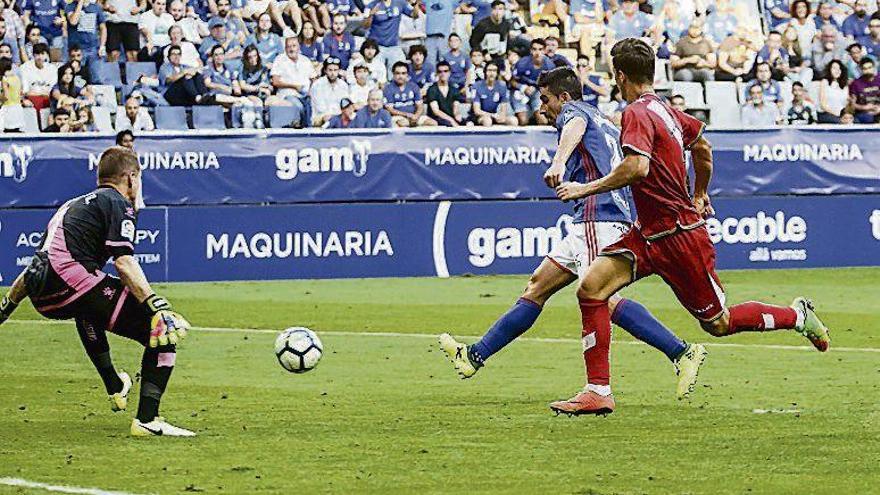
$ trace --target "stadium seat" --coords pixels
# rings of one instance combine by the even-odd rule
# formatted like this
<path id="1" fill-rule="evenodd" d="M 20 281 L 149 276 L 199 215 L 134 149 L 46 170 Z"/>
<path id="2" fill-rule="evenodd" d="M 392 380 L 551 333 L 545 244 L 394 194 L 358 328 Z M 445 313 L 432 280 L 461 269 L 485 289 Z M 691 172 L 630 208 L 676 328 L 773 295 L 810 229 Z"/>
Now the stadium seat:
<path id="1" fill-rule="evenodd" d="M 110 108 L 97 106 L 92 108 L 92 112 L 95 124 L 99 132 L 113 132 L 113 128 Z"/>
<path id="2" fill-rule="evenodd" d="M 186 107 L 180 107 L 164 106 L 155 108 L 155 124 L 157 129 L 166 130 L 189 130 L 187 123 L 186 112 Z"/>
<path id="3" fill-rule="evenodd" d="M 156 65 L 151 62 L 127 62 L 125 65 L 125 82 L 130 85 L 135 84 L 139 76 L 144 75 L 151 77 L 157 77 L 157 72 Z"/>
<path id="4" fill-rule="evenodd" d="M 706 100 L 711 113 L 711 123 L 713 126 L 736 127 L 741 126 L 740 111 L 740 106 L 738 100 L 738 90 L 735 82 L 719 81 L 710 81 L 705 84 Z"/>
<path id="5" fill-rule="evenodd" d="M 23 107 L 23 117 L 24 121 L 22 126 L 21 131 L 27 133 L 40 133 L 40 128 L 38 115 L 36 109 L 29 107 Z"/>
<path id="6" fill-rule="evenodd" d="M 116 89 L 111 85 L 96 84 L 90 86 L 95 98 L 97 105 L 101 107 L 105 107 L 115 109 L 118 103 L 117 100 Z"/>
<path id="7" fill-rule="evenodd" d="M 115 62 L 106 62 L 98 61 L 96 64 L 96 82 L 99 84 L 112 86 L 118 90 L 123 86 L 119 64 Z"/>
<path id="8" fill-rule="evenodd" d="M 226 129 L 223 107 L 214 105 L 216 106 L 196 106 L 192 108 L 193 126 L 194 129 Z"/>
<path id="9" fill-rule="evenodd" d="M 292 122 L 296 116 L 297 111 L 293 107 L 277 106 L 268 107 L 269 113 L 269 127 L 274 128 L 278 128 L 291 127 Z"/>
<path id="10" fill-rule="evenodd" d="M 51 114 L 51 109 L 47 107 L 40 110 L 39 115 L 39 120 L 40 128 L 43 129 L 48 126 L 49 118 Z"/>
<path id="11" fill-rule="evenodd" d="M 691 82 L 673 81 L 672 86 L 672 95 L 679 94 L 684 97 L 688 109 L 703 109 L 707 108 L 704 97 L 702 84 L 697 82 Z"/>
<path id="12" fill-rule="evenodd" d="M 658 59 L 655 68 L 655 78 L 654 85 L 657 90 L 666 90 L 670 88 L 670 82 L 671 78 L 669 61 L 664 59 Z"/>

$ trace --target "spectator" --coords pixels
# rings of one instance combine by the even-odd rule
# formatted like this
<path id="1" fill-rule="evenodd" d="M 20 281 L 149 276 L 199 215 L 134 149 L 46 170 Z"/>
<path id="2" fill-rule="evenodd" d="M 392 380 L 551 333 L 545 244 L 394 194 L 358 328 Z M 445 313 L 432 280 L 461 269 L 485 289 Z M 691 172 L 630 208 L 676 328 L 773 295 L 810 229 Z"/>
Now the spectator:
<path id="1" fill-rule="evenodd" d="M 208 21 L 209 33 L 209 37 L 205 38 L 199 47 L 199 51 L 202 59 L 206 62 L 212 48 L 217 45 L 223 46 L 226 52 L 226 59 L 237 59 L 241 58 L 242 48 L 241 44 L 235 36 L 228 35 L 226 25 L 223 20 L 216 17 Z"/>
<path id="2" fill-rule="evenodd" d="M 353 36 L 345 31 L 346 27 L 346 18 L 344 14 L 338 13 L 333 15 L 332 27 L 332 31 L 323 37 L 321 49 L 324 57 L 333 57 L 340 60 L 340 68 L 347 71 L 354 51 L 355 41 Z"/>
<path id="3" fill-rule="evenodd" d="M 579 55 L 577 62 L 577 66 L 578 74 L 582 84 L 582 93 L 584 101 L 596 107 L 598 107 L 600 97 L 610 96 L 610 89 L 602 76 L 593 73 L 594 67 L 592 59 L 584 55 Z"/>
<path id="4" fill-rule="evenodd" d="M 853 13 L 845 19 L 842 25 L 841 31 L 844 36 L 853 40 L 856 40 L 869 34 L 869 24 L 871 17 L 868 13 L 867 8 L 867 0 L 855 0 L 853 7 Z M 858 114 L 855 115 L 858 119 Z"/>
<path id="5" fill-rule="evenodd" d="M 827 66 L 826 71 L 820 83 L 819 90 L 819 109 L 817 117 L 819 123 L 830 124 L 840 123 L 840 119 L 841 113 L 847 105 L 849 100 L 849 80 L 848 75 L 841 61 L 837 60 L 832 60 Z"/>
<path id="6" fill-rule="evenodd" d="M 24 106 L 32 106 L 38 111 L 49 106 L 50 93 L 53 86 L 57 84 L 58 71 L 56 65 L 49 62 L 49 49 L 45 44 L 39 43 L 34 46 L 34 55 L 32 59 L 21 66 L 20 71 L 23 95 L 28 99 L 24 102 Z"/>
<path id="7" fill-rule="evenodd" d="M 170 45 L 170 39 L 169 30 L 174 24 L 174 20 L 170 14 L 166 12 L 166 0 L 153 0 L 151 9 L 141 14 L 138 23 L 138 27 L 141 34 L 140 41 L 141 50 L 138 59 L 142 61 L 159 62 L 161 58 L 160 56 L 165 46 Z"/>
<path id="8" fill-rule="evenodd" d="M 326 3 L 321 0 L 302 0 L 300 4 L 302 12 L 302 17 L 312 23 L 318 36 L 323 36 L 330 23 L 329 10 Z"/>
<path id="9" fill-rule="evenodd" d="M 76 45 L 68 45 L 68 63 L 70 63 L 74 70 L 76 84 L 84 86 L 92 83 L 95 79 L 89 67 L 85 65 L 83 49 Z"/>
<path id="10" fill-rule="evenodd" d="M 70 109 L 60 107 L 54 110 L 52 123 L 42 130 L 45 133 L 66 133 L 71 132 L 71 128 L 70 124 L 71 118 Z"/>
<path id="11" fill-rule="evenodd" d="M 557 53 L 560 43 L 559 38 L 551 36 L 544 39 L 545 45 L 545 56 L 553 63 L 555 67 L 566 66 L 571 67 L 572 63 L 565 57 Z"/>
<path id="12" fill-rule="evenodd" d="M 353 123 L 351 127 L 356 128 L 388 128 L 392 127 L 393 118 L 388 110 L 382 107 L 383 103 L 383 90 L 375 89 L 369 93 L 367 104 L 357 112 Z"/>
<path id="13" fill-rule="evenodd" d="M 108 61 L 114 62 L 118 61 L 121 50 L 125 50 L 127 60 L 133 61 L 137 60 L 137 56 L 140 49 L 140 38 L 138 26 L 139 16 L 142 10 L 137 0 L 105 0 L 103 4 L 106 15 L 107 42 L 106 47 Z"/>
<path id="14" fill-rule="evenodd" d="M 12 64 L 11 60 L 0 60 L 0 131 L 5 132 L 20 132 L 24 118 L 22 106 L 22 83 L 18 76 L 16 76 L 12 70 Z"/>
<path id="15" fill-rule="evenodd" d="M 17 11 L 13 9 L 16 5 L 14 0 L 0 0 L 0 14 L 2 14 L 2 18 L 5 22 L 6 30 L 5 38 L 13 45 L 15 54 L 13 61 L 15 63 L 21 63 L 20 53 L 25 41 L 25 26 L 20 17 Z"/>
<path id="16" fill-rule="evenodd" d="M 858 123 L 867 124 L 878 122 L 878 115 L 880 115 L 880 76 L 877 75 L 875 62 L 869 58 L 862 59 L 861 66 L 860 66 L 862 74 L 859 78 L 852 81 L 849 87 L 850 101 L 855 111 L 855 119 Z"/>
<path id="17" fill-rule="evenodd" d="M 317 68 L 322 60 L 321 43 L 317 36 L 317 33 L 314 25 L 310 21 L 304 22 L 299 36 L 300 44 L 300 53 L 310 60 Z"/>
<path id="18" fill-rule="evenodd" d="M 245 42 L 246 47 L 252 45 L 258 49 L 260 58 L 263 64 L 270 68 L 275 58 L 283 51 L 283 44 L 280 36 L 271 31 L 272 25 L 272 19 L 268 13 L 259 14 L 256 28 L 253 33 Z"/>
<path id="19" fill-rule="evenodd" d="M 540 106 L 540 93 L 537 88 L 537 80 L 541 73 L 551 70 L 555 67 L 544 54 L 544 42 L 538 38 L 531 42 L 530 49 L 530 57 L 522 58 L 517 62 L 512 71 L 512 84 L 514 91 L 512 106 L 520 124 L 524 126 L 528 124 L 530 116 L 534 115 L 537 122 L 541 125 L 547 124 L 546 118 L 538 110 Z"/>
<path id="20" fill-rule="evenodd" d="M 384 93 L 386 108 L 392 116 L 392 121 L 396 127 L 436 126 L 437 122 L 426 115 L 419 88 L 413 82 L 409 81 L 408 68 L 404 62 L 396 62 L 392 68 L 393 81 L 384 87 Z"/>
<path id="21" fill-rule="evenodd" d="M 320 127 L 336 114 L 336 110 L 339 106 L 341 101 L 349 98 L 349 86 L 340 76 L 340 61 L 332 57 L 326 59 L 323 65 L 323 76 L 313 82 L 311 87 L 312 125 L 316 127 Z"/>
<path id="22" fill-rule="evenodd" d="M 135 138 L 131 130 L 126 129 L 121 131 L 117 132 L 115 140 L 117 146 L 121 146 L 129 149 L 134 151 L 134 142 Z"/>
<path id="23" fill-rule="evenodd" d="M 355 65 L 361 64 L 367 66 L 369 73 L 370 81 L 380 88 L 385 85 L 388 81 L 386 69 L 384 62 L 381 57 L 378 56 L 379 52 L 379 47 L 375 40 L 371 39 L 367 39 L 361 46 L 360 51 L 360 59 Z M 353 75 L 350 68 L 350 75 Z"/>
<path id="24" fill-rule="evenodd" d="M 671 107 L 677 110 L 685 113 L 687 109 L 686 105 L 686 101 L 683 96 L 679 94 L 675 94 L 669 98 L 669 103 Z"/>
<path id="25" fill-rule="evenodd" d="M 506 53 L 508 45 L 508 41 L 512 27 L 511 22 L 505 19 L 506 9 L 505 3 L 501 0 L 494 0 L 491 5 L 492 9 L 491 14 L 475 25 L 470 38 L 470 47 L 481 49 L 490 55 L 492 59 L 499 63 Z"/>
<path id="26" fill-rule="evenodd" d="M 806 98 L 806 91 L 802 82 L 794 82 L 792 86 L 792 102 L 786 113 L 786 120 L 789 125 L 806 125 L 813 124 L 817 122 L 815 107 Z"/>
<path id="27" fill-rule="evenodd" d="M 814 20 L 818 32 L 825 26 L 830 25 L 834 27 L 839 31 L 841 30 L 841 25 L 834 16 L 834 11 L 832 3 L 830 0 L 824 0 L 819 5 Z"/>
<path id="28" fill-rule="evenodd" d="M 369 9 L 364 25 L 369 28 L 369 37 L 375 39 L 380 49 L 380 53 L 387 69 L 392 67 L 396 63 L 405 59 L 405 55 L 400 45 L 399 35 L 401 15 L 416 17 L 420 16 L 420 9 L 414 8 L 405 0 L 373 0 L 369 5 Z"/>
<path id="29" fill-rule="evenodd" d="M 451 34 L 454 15 L 454 11 L 462 4 L 463 0 L 425 0 L 426 14 L 426 34 L 425 45 L 428 52 L 427 61 L 433 64 L 437 62 L 442 51 L 445 51 L 447 41 L 447 37 Z M 476 45 L 471 43 L 472 47 Z"/>
<path id="30" fill-rule="evenodd" d="M 19 42 L 8 29 L 8 25 L 6 20 L 0 17 L 0 42 L 10 48 L 10 60 L 17 65 L 21 61 L 19 46 Z"/>
<path id="31" fill-rule="evenodd" d="M 671 67 L 674 71 L 674 81 L 693 81 L 702 82 L 714 80 L 714 76 L 717 60 L 711 42 L 704 37 L 702 26 L 699 21 L 693 21 L 688 29 L 688 35 L 679 40 L 675 47 L 675 52 L 670 58 Z"/>
<path id="32" fill-rule="evenodd" d="M 466 5 L 461 8 L 463 13 L 469 13 L 472 15 L 471 24 L 472 29 L 481 21 L 490 15 L 491 15 L 492 5 L 492 0 L 464 0 Z"/>
<path id="33" fill-rule="evenodd" d="M 653 20 L 651 16 L 639 10 L 638 3 L 636 0 L 623 0 L 620 8 L 615 14 L 611 16 L 608 26 L 611 32 L 612 39 L 621 39 L 633 37 L 640 37 L 652 28 Z"/>
<path id="34" fill-rule="evenodd" d="M 656 17 L 654 31 L 657 44 L 664 38 L 670 40 L 673 45 L 677 44 L 687 32 L 689 28 L 695 21 L 692 14 L 687 12 L 683 12 L 681 8 L 678 0 L 666 0 L 662 8 L 660 15 Z"/>
<path id="35" fill-rule="evenodd" d="M 840 120 L 840 125 L 853 125 L 855 122 L 855 114 L 847 108 L 841 115 Z"/>
<path id="36" fill-rule="evenodd" d="M 813 40 L 819 32 L 810 10 L 810 4 L 808 0 L 795 0 L 791 5 L 790 11 L 792 18 L 788 25 L 797 32 L 797 38 L 799 45 L 799 54 L 802 55 L 810 53 Z"/>
<path id="37" fill-rule="evenodd" d="M 844 40 L 834 28 L 830 26 L 825 26 L 821 31 L 820 35 L 813 44 L 812 53 L 812 65 L 815 74 L 823 75 L 828 64 L 832 60 L 842 60 L 846 57 L 845 50 Z"/>
<path id="38" fill-rule="evenodd" d="M 194 104 L 212 104 L 214 100 L 205 84 L 204 79 L 199 69 L 182 65 L 181 60 L 181 47 L 172 46 L 168 52 L 168 58 L 159 70 L 160 88 L 164 89 L 164 97 L 169 104 L 176 106 L 190 106 Z"/>
<path id="39" fill-rule="evenodd" d="M 421 16 L 415 17 L 406 16 L 401 18 L 399 35 L 401 48 L 406 52 L 411 46 L 421 45 L 425 42 L 426 36 L 426 21 L 425 16 Z M 419 0 L 408 0 L 411 7 L 416 10 L 420 9 Z"/>
<path id="40" fill-rule="evenodd" d="M 69 52 L 76 46 L 81 52 L 80 68 L 88 74 L 87 81 L 95 80 L 95 69 L 98 58 L 105 56 L 107 32 L 106 27 L 106 18 L 102 7 L 94 0 L 74 0 L 65 7 L 68 27 L 67 31 Z"/>
<path id="41" fill-rule="evenodd" d="M 737 28 L 736 32 L 724 40 L 718 48 L 718 67 L 715 73 L 715 79 L 719 81 L 741 81 L 747 78 L 752 70 L 752 64 L 756 57 L 756 52 L 753 47 L 752 38 L 745 27 L 742 26 Z"/>
<path id="42" fill-rule="evenodd" d="M 846 71 L 850 79 L 854 79 L 860 77 L 861 73 L 859 66 L 861 61 L 866 55 L 865 51 L 862 45 L 858 43 L 853 43 L 847 47 L 847 54 L 848 56 L 845 61 Z M 827 73 L 827 66 L 826 71 Z"/>
<path id="43" fill-rule="evenodd" d="M 437 66 L 437 82 L 432 85 L 428 90 L 425 100 L 428 105 L 429 114 L 440 126 L 455 127 L 462 125 L 458 116 L 457 105 L 465 103 L 465 97 L 462 91 L 462 87 L 456 84 L 451 82 L 451 68 L 449 63 L 445 61 L 440 61 Z"/>
<path id="44" fill-rule="evenodd" d="M 755 86 L 760 86 L 762 90 L 761 94 L 768 103 L 775 103 L 777 106 L 781 106 L 782 100 L 781 85 L 776 81 L 772 79 L 770 66 L 768 62 L 759 62 L 756 66 L 756 78 L 746 88 L 743 100 L 748 102 L 751 98 L 751 88 Z"/>
<path id="45" fill-rule="evenodd" d="M 503 125 L 516 126 L 518 122 L 517 118 L 510 114 L 510 100 L 508 88 L 504 82 L 499 79 L 499 68 L 496 63 L 491 61 L 486 64 L 484 80 L 476 82 L 473 87 L 473 96 L 472 111 L 474 119 L 478 125 L 488 127 L 496 124 Z"/>
<path id="46" fill-rule="evenodd" d="M 769 29 L 774 30 L 786 23 L 791 19 L 791 12 L 789 0 L 764 0 L 764 9 Z"/>
<path id="47" fill-rule="evenodd" d="M 40 28 L 41 35 L 45 37 L 51 50 L 55 50 L 55 54 L 51 54 L 50 59 L 56 61 L 61 59 L 61 51 L 64 47 L 63 26 L 65 22 L 63 15 L 66 2 L 62 0 L 21 0 L 19 4 L 22 10 L 24 25 L 35 25 Z"/>
<path id="48" fill-rule="evenodd" d="M 765 45 L 757 53 L 755 66 L 762 63 L 766 63 L 770 65 L 772 78 L 778 81 L 784 80 L 790 71 L 790 54 L 787 49 L 782 46 L 782 34 L 778 31 L 771 31 L 768 35 Z"/>
<path id="49" fill-rule="evenodd" d="M 569 7 L 569 17 L 570 35 L 572 39 L 577 39 L 580 53 L 585 54 L 592 53 L 593 49 L 601 40 L 604 35 L 605 29 L 604 21 L 605 17 L 604 1 L 600 0 L 571 0 Z"/>
<path id="50" fill-rule="evenodd" d="M 354 73 L 354 80 L 350 85 L 350 98 L 355 105 L 356 110 L 359 110 L 367 104 L 369 94 L 372 90 L 377 89 L 377 85 L 370 79 L 370 68 L 366 65 L 361 63 L 353 67 Z"/>
<path id="51" fill-rule="evenodd" d="M 169 5 L 169 12 L 177 26 L 182 30 L 184 39 L 189 42 L 195 45 L 200 45 L 203 39 L 209 35 L 206 23 L 202 20 L 193 12 L 188 13 L 185 4 L 182 0 L 172 0 Z"/>
<path id="52" fill-rule="evenodd" d="M 735 9 L 730 0 L 715 0 L 715 10 L 707 16 L 705 28 L 706 36 L 711 39 L 714 43 L 720 43 L 736 32 L 740 23 L 735 14 Z"/>
<path id="53" fill-rule="evenodd" d="M 876 60 L 876 59 L 880 58 L 880 16 L 876 16 L 871 18 L 868 25 L 869 34 L 860 39 L 860 44 L 863 45 L 865 52 L 870 56 Z"/>
<path id="54" fill-rule="evenodd" d="M 769 127 L 779 124 L 781 120 L 781 116 L 777 105 L 768 104 L 761 85 L 755 84 L 748 88 L 748 99 L 741 112 L 741 119 L 744 127 Z"/>
<path id="55" fill-rule="evenodd" d="M 71 132 L 97 132 L 98 130 L 91 107 L 87 106 L 83 106 L 78 108 L 71 114 L 72 116 L 70 123 Z"/>
<path id="56" fill-rule="evenodd" d="M 802 55 L 805 53 L 810 56 L 810 52 L 802 52 L 797 30 L 792 24 L 788 24 L 783 33 L 782 47 L 789 52 L 789 70 L 787 78 L 792 80 L 806 82 L 812 81 L 813 73 L 811 57 Z"/>
<path id="57" fill-rule="evenodd" d="M 352 127 L 355 116 L 355 107 L 352 101 L 348 98 L 343 98 L 339 103 L 340 113 L 331 117 L 325 127 L 331 129 L 344 129 Z"/>
<path id="58" fill-rule="evenodd" d="M 471 66 L 466 75 L 465 87 L 470 87 L 475 82 L 485 78 L 485 71 L 486 59 L 485 54 L 480 48 L 475 48 L 470 50 L 470 58 Z"/>
<path id="59" fill-rule="evenodd" d="M 10 61 L 13 65 L 13 70 L 16 71 L 16 65 L 14 61 L 14 56 L 11 45 L 5 41 L 0 44 L 0 59 L 5 59 Z M 2 25 L 2 18 L 0 18 L 0 25 Z"/>
<path id="60" fill-rule="evenodd" d="M 117 112 L 114 126 L 117 131 L 127 130 L 138 131 L 151 131 L 155 129 L 154 123 L 147 109 L 142 107 L 139 99 L 135 97 L 130 97 L 125 101 L 124 112 Z"/>
<path id="61" fill-rule="evenodd" d="M 292 36 L 294 32 L 285 21 L 283 17 L 283 11 L 287 8 L 289 3 L 297 4 L 294 2 L 277 2 L 273 0 L 248 0 L 241 9 L 242 20 L 246 22 L 258 22 L 263 15 L 269 15 L 270 28 L 273 21 L 286 36 Z"/>
<path id="62" fill-rule="evenodd" d="M 277 57 L 270 72 L 272 84 L 277 93 L 268 99 L 266 104 L 272 106 L 293 106 L 296 112 L 295 121 L 306 123 L 310 121 L 309 117 L 310 107 L 308 96 L 312 80 L 315 75 L 314 67 L 308 59 L 300 54 L 299 42 L 297 38 L 292 37 L 285 39 L 285 53 Z"/>
<path id="63" fill-rule="evenodd" d="M 441 61 L 446 61 L 451 66 L 451 73 L 450 82 L 457 85 L 462 85 L 466 82 L 467 72 L 471 68 L 471 63 L 468 54 L 462 50 L 462 39 L 455 33 L 451 33 L 448 39 L 448 43 L 449 51 L 441 56 Z"/>
<path id="64" fill-rule="evenodd" d="M 248 45 L 244 51 L 242 69 L 240 73 L 238 82 L 242 95 L 246 97 L 255 105 L 262 105 L 265 100 L 272 94 L 273 89 L 270 80 L 269 71 L 262 62 L 260 50 L 254 45 Z"/>
<path id="65" fill-rule="evenodd" d="M 216 0 L 216 15 L 209 20 L 209 29 L 212 23 L 215 19 L 221 21 L 225 27 L 224 38 L 228 37 L 234 39 L 239 46 L 244 43 L 249 33 L 247 27 L 242 19 L 240 14 L 232 10 L 230 0 Z M 228 54 L 232 51 L 230 46 L 224 46 Z M 239 55 L 233 58 L 239 58 Z"/>
<path id="66" fill-rule="evenodd" d="M 409 67 L 409 72 L 410 80 L 416 84 L 424 93 L 427 89 L 436 79 L 435 68 L 433 64 L 427 61 L 427 49 L 421 45 L 417 45 L 410 48 L 408 53 Z"/>
<path id="67" fill-rule="evenodd" d="M 225 63 L 225 51 L 222 46 L 213 46 L 210 59 L 203 73 L 204 83 L 214 97 L 213 101 L 225 105 L 249 105 L 251 101 L 241 95 L 241 89 L 238 84 L 239 76 L 238 71 L 230 69 Z"/>
<path id="68" fill-rule="evenodd" d="M 33 59 L 33 47 L 37 44 L 46 44 L 48 48 L 48 42 L 45 37 L 42 36 L 39 26 L 32 24 L 27 26 L 26 31 L 25 43 L 23 46 L 23 50 L 20 57 L 23 64 L 24 63 Z"/>
<path id="69" fill-rule="evenodd" d="M 169 50 L 171 46 L 177 46 L 181 48 L 181 64 L 186 66 L 195 67 L 200 67 L 202 64 L 198 50 L 192 42 L 185 40 L 184 31 L 179 25 L 175 24 L 169 30 L 170 43 L 163 49 L 163 60 L 167 59 Z"/>
<path id="70" fill-rule="evenodd" d="M 75 78 L 75 72 L 71 62 L 58 68 L 56 85 L 52 89 L 50 93 L 50 104 L 51 108 L 64 107 L 72 108 L 77 105 L 86 105 L 94 103 L 93 96 L 88 86 L 78 84 Z"/>

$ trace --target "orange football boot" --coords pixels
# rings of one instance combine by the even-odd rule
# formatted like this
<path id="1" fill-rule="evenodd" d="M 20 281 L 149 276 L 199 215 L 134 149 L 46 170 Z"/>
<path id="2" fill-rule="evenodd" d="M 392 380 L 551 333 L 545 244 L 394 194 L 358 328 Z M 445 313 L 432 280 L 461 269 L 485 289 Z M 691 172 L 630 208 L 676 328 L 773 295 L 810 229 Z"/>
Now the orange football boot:
<path id="1" fill-rule="evenodd" d="M 567 400 L 554 402 L 550 404 L 550 408 L 558 414 L 561 413 L 573 416 L 589 414 L 606 416 L 614 411 L 615 405 L 613 395 L 603 396 L 591 391 L 582 391 L 572 398 Z"/>

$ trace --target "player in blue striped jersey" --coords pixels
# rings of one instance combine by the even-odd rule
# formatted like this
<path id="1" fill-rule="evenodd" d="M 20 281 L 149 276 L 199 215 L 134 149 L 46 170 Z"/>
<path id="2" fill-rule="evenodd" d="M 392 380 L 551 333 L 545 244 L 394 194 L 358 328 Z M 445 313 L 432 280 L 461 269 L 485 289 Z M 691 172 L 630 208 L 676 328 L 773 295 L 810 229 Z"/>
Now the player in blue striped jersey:
<path id="1" fill-rule="evenodd" d="M 635 212 L 629 188 L 574 201 L 574 220 L 566 236 L 541 263 L 532 275 L 522 296 L 508 312 L 501 316 L 479 341 L 471 345 L 460 343 L 448 334 L 440 335 L 440 348 L 448 355 L 462 378 L 472 377 L 489 357 L 496 353 L 530 328 L 538 318 L 545 303 L 554 294 L 582 277 L 601 249 L 615 242 L 628 232 L 635 219 Z M 618 129 L 594 107 L 582 100 L 581 82 L 572 68 L 561 67 L 541 75 L 538 84 L 541 93 L 542 111 L 548 119 L 554 119 L 559 135 L 559 145 L 551 166 L 545 174 L 545 182 L 559 192 L 571 189 L 606 175 L 623 160 Z M 687 345 L 662 324 L 643 305 L 631 300 L 617 297 L 610 300 L 612 321 L 635 337 L 662 351 L 673 363 L 679 378 L 677 393 L 683 399 L 693 391 L 699 368 L 705 357 L 705 349 L 699 344 Z M 583 342 L 585 363 L 588 349 L 605 343 L 597 343 L 585 338 Z M 609 390 L 590 390 L 609 396 Z"/>

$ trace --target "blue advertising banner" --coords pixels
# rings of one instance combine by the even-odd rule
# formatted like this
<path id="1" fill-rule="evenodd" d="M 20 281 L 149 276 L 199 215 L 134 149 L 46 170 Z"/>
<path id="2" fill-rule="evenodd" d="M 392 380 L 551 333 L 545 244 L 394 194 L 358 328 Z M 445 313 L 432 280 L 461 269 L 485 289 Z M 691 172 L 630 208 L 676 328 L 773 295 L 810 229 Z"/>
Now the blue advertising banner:
<path id="1" fill-rule="evenodd" d="M 281 204 L 318 202 L 421 201 L 490 199 L 552 199 L 552 193 L 540 180 L 555 151 L 556 133 L 540 127 L 520 130 L 444 131 L 281 132 L 275 131 L 240 134 L 150 134 L 139 136 L 136 145 L 145 174 L 144 189 L 148 205 Z M 829 194 L 880 193 L 880 132 L 865 129 L 825 130 L 787 128 L 774 130 L 746 132 L 738 131 L 708 132 L 715 149 L 715 174 L 711 191 L 714 196 L 745 196 L 759 194 Z M 13 138 L 0 135 L 0 208 L 53 207 L 94 187 L 97 162 L 101 151 L 114 142 L 102 136 L 75 136 L 55 138 Z"/>
<path id="2" fill-rule="evenodd" d="M 137 255 L 152 281 L 193 281 L 425 276 L 444 276 L 467 274 L 527 274 L 574 228 L 569 208 L 555 201 L 484 201 L 395 204 L 178 207 L 147 209 L 140 216 L 137 234 Z M 880 266 L 880 195 L 759 198 L 719 198 L 715 203 L 717 215 L 706 224 L 718 253 L 718 269 L 811 268 L 817 267 Z M 52 213 L 45 210 L 0 210 L 0 285 L 8 285 L 28 262 Z"/>

